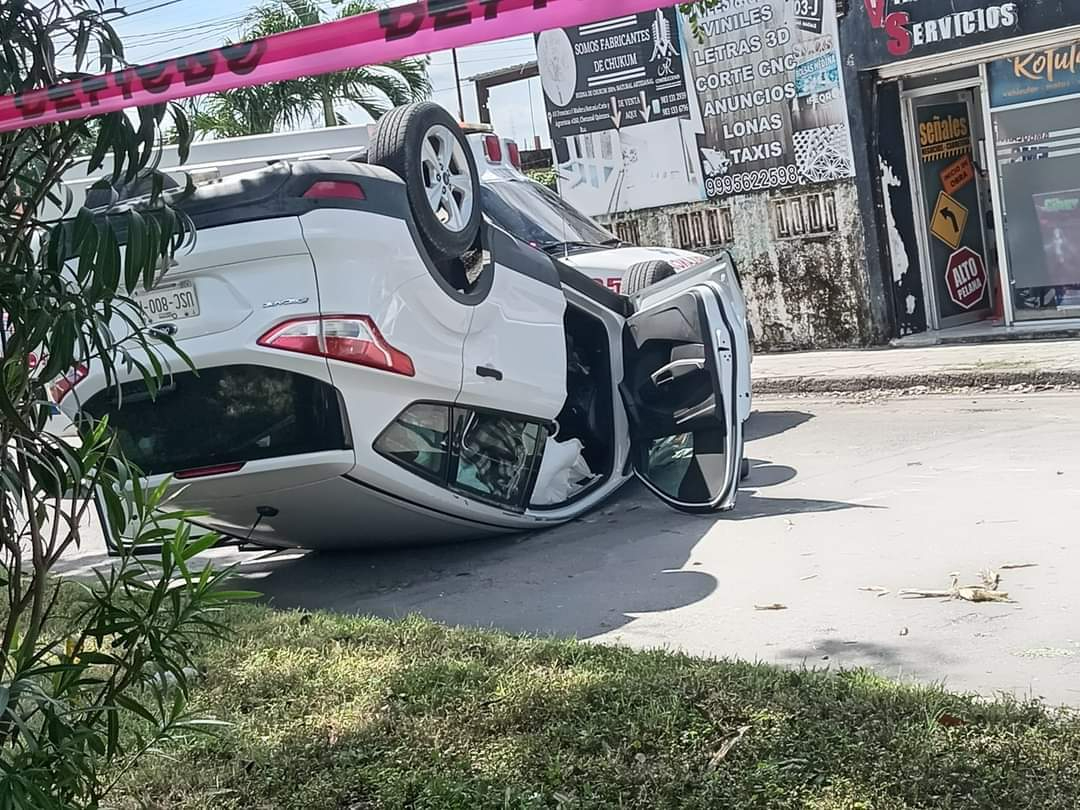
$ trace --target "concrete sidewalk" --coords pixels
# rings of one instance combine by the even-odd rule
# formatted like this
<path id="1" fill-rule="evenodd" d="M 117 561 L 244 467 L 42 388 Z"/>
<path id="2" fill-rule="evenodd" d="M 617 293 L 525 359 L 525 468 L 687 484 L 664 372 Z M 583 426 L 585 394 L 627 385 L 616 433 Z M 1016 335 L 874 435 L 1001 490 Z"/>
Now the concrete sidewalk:
<path id="1" fill-rule="evenodd" d="M 754 391 L 761 394 L 850 392 L 885 389 L 894 390 L 922 387 L 934 389 L 1023 385 L 1080 388 L 1080 340 L 1038 342 L 1026 340 L 1006 343 L 972 344 L 909 348 L 893 348 L 781 353 L 756 355 L 753 362 Z"/>

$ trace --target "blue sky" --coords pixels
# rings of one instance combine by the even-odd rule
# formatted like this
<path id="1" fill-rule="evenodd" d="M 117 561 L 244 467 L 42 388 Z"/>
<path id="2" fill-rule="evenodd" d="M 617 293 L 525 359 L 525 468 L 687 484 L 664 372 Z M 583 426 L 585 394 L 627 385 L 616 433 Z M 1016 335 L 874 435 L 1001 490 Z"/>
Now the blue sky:
<path id="1" fill-rule="evenodd" d="M 242 28 L 241 21 L 247 10 L 257 4 L 246 0 L 177 0 L 172 5 L 143 13 L 133 13 L 160 4 L 165 0 L 131 0 L 121 3 L 133 17 L 119 20 L 117 27 L 125 43 L 128 60 L 146 62 L 217 46 L 226 38 L 237 38 Z M 494 125 L 503 136 L 513 138 L 521 144 L 532 143 L 532 134 L 540 135 L 545 146 L 549 144 L 542 95 L 538 78 L 496 88 L 492 91 L 490 105 Z M 535 56 L 532 36 L 526 36 L 460 49 L 458 53 L 466 117 L 470 121 L 478 121 L 474 86 L 464 80 L 468 76 L 533 60 Z M 429 70 L 435 100 L 456 113 L 457 101 L 450 51 L 432 54 Z M 344 113 L 352 123 L 363 123 L 368 119 L 360 110 L 346 109 Z"/>

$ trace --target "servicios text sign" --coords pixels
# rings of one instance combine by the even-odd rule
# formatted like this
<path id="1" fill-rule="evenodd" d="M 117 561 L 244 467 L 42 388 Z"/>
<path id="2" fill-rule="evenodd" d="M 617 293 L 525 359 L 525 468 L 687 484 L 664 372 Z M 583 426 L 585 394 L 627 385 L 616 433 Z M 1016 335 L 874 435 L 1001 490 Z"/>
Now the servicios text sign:
<path id="1" fill-rule="evenodd" d="M 902 60 L 938 54 L 1024 35 L 1044 32 L 1080 24 L 1080 3 L 1075 0 L 851 0 L 849 11 L 842 24 L 842 37 L 849 63 L 859 69 L 881 66 Z"/>

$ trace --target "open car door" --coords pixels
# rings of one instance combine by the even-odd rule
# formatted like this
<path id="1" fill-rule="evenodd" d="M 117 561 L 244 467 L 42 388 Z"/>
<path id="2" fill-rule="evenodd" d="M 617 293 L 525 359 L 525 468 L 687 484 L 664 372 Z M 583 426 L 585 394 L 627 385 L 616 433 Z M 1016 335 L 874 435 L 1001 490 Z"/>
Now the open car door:
<path id="1" fill-rule="evenodd" d="M 635 313 L 628 318 L 624 336 L 624 376 L 620 387 L 630 421 L 631 459 L 637 476 L 660 498 L 680 510 L 695 512 L 727 510 L 734 506 L 740 474 L 743 442 L 739 398 L 747 395 L 740 387 L 737 352 L 747 344 L 725 298 L 726 274 L 734 272 L 729 260 L 723 259 L 683 272 L 647 288 L 632 297 Z"/>

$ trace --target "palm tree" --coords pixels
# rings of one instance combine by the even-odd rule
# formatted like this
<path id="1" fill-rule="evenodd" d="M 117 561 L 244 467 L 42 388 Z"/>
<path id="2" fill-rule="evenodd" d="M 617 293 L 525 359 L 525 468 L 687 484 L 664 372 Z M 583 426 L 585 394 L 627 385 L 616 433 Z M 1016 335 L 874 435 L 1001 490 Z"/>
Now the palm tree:
<path id="1" fill-rule="evenodd" d="M 210 132 L 223 137 L 268 133 L 285 128 L 295 128 L 321 116 L 326 127 L 349 123 L 337 109 L 340 104 L 354 104 L 376 119 L 391 107 L 427 98 L 432 90 L 427 75 L 428 58 L 398 59 L 384 65 L 355 68 L 329 74 L 234 90 L 204 97 L 189 103 L 193 127 L 198 132 Z M 317 0 L 284 0 L 280 4 L 258 6 L 249 16 L 243 39 L 259 38 L 329 21 L 322 6 Z M 338 18 L 377 10 L 380 6 L 371 0 L 352 0 L 339 4 Z"/>

